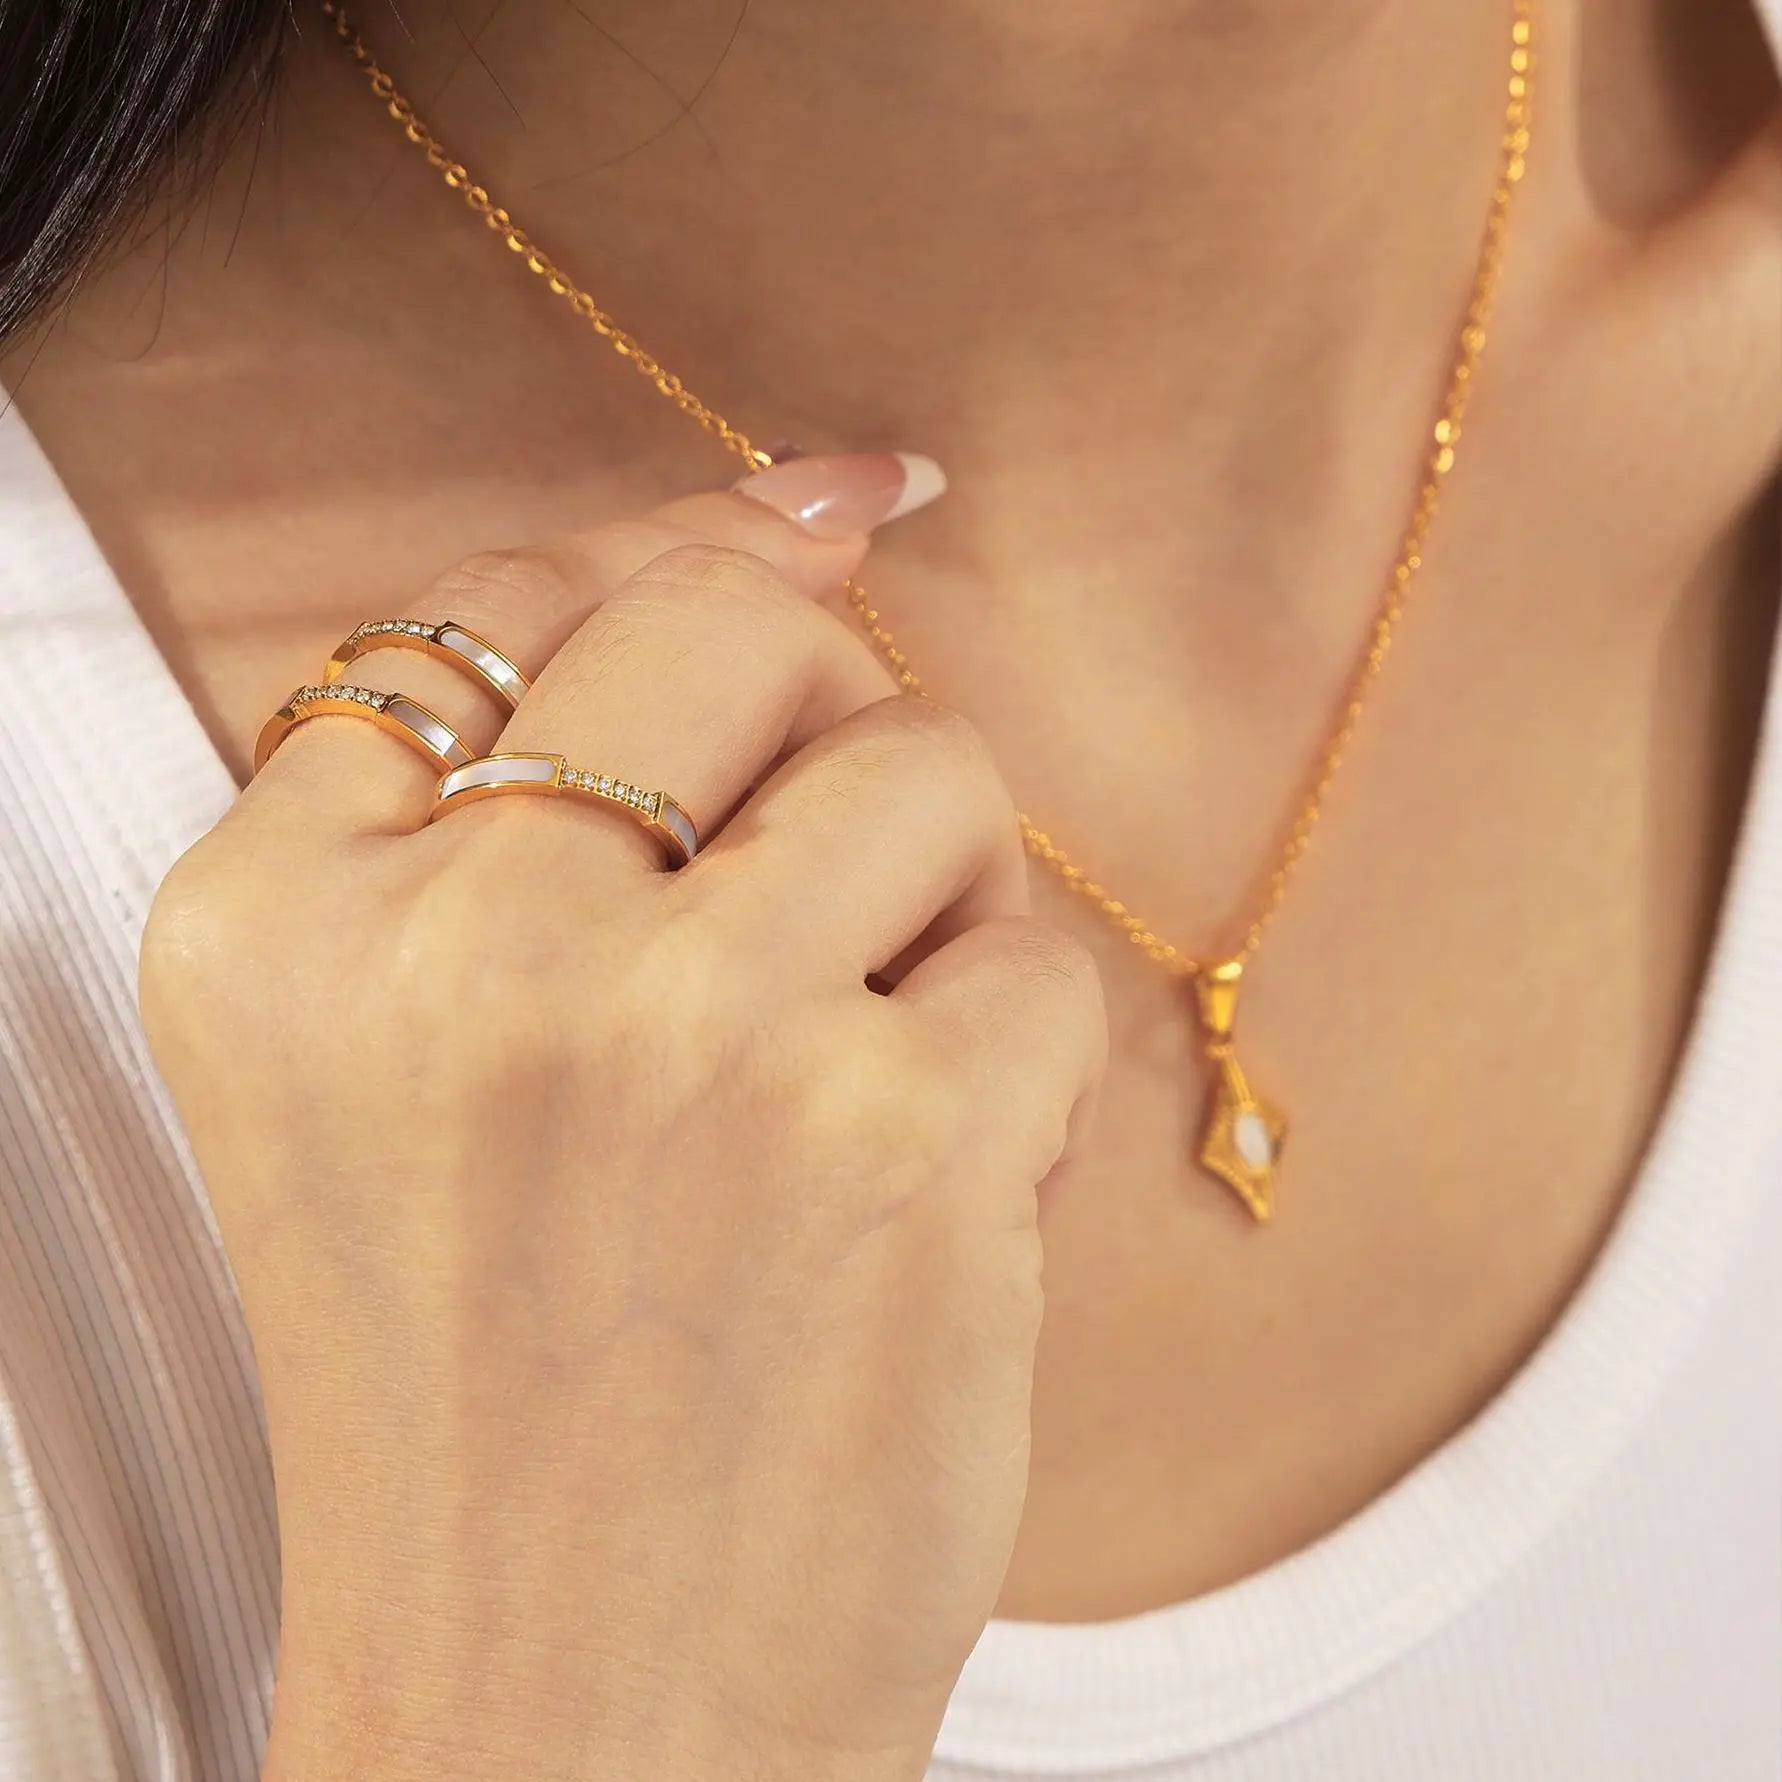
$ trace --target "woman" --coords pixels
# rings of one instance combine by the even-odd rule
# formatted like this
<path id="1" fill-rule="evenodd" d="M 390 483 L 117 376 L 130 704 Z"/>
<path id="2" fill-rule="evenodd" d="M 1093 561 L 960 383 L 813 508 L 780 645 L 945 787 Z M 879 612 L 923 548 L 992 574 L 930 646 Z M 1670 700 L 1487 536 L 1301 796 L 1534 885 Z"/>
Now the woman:
<path id="1" fill-rule="evenodd" d="M 9 697 L 0 706 L 0 1270 L 1 1769 L 19 1778 L 658 1778 L 1647 1779 L 1775 1777 L 1779 1742 L 1777 1312 L 1782 764 L 1762 725 L 1776 608 L 1782 177 L 1776 70 L 1743 0 L 1185 7 L 706 0 L 312 10 L 116 0 L 0 18 L 7 386 L 0 529 Z"/>

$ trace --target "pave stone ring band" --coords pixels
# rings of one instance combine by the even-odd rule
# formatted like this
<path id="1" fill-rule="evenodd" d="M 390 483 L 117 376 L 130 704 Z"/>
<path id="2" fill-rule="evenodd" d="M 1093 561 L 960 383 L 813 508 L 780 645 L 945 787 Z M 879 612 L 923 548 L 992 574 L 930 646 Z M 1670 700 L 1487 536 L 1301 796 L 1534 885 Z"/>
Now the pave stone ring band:
<path id="1" fill-rule="evenodd" d="M 360 624 L 336 649 L 322 678 L 329 683 L 341 679 L 350 663 L 367 653 L 382 648 L 403 648 L 423 653 L 447 663 L 475 679 L 511 710 L 516 708 L 531 684 L 517 666 L 488 640 L 453 619 L 435 623 L 405 619 L 385 619 Z"/>
<path id="2" fill-rule="evenodd" d="M 448 770 L 439 782 L 429 823 L 458 808 L 492 797 L 523 794 L 574 797 L 614 807 L 645 828 L 662 844 L 669 866 L 680 867 L 692 859 L 700 846 L 694 823 L 684 808 L 664 792 L 648 790 L 610 776 L 573 767 L 563 756 L 551 754 L 509 753 L 482 757 Z"/>
<path id="3" fill-rule="evenodd" d="M 335 682 L 324 685 L 311 684 L 296 689 L 262 728 L 255 747 L 254 772 L 258 773 L 295 726 L 320 716 L 341 715 L 362 718 L 407 744 L 442 772 L 467 764 L 476 758 L 456 732 L 428 707 L 404 695 Z"/>

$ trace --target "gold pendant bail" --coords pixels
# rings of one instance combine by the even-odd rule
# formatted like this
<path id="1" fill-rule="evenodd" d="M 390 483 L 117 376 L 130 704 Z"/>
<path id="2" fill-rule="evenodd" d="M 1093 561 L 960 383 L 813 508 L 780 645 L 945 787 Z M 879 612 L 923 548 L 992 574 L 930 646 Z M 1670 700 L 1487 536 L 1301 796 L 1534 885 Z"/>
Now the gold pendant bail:
<path id="1" fill-rule="evenodd" d="M 1211 1043 L 1230 1042 L 1234 1029 L 1237 1000 L 1242 984 L 1244 961 L 1240 958 L 1234 958 L 1204 968 L 1196 975 L 1195 984 L 1202 1022 Z"/>

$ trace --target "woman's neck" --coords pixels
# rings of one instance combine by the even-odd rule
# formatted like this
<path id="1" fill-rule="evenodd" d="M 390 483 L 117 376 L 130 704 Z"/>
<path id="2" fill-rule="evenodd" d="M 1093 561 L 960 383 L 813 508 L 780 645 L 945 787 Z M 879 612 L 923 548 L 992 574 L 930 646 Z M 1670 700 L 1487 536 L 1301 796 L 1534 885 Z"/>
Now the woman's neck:
<path id="1" fill-rule="evenodd" d="M 605 1 L 469 0 L 374 0 L 359 25 L 423 115 L 541 242 L 699 393 L 763 440 L 927 450 L 947 464 L 956 492 L 894 543 L 887 594 L 951 694 L 984 680 L 982 632 L 1022 638 L 1014 698 L 1041 710 L 1080 673 L 1084 617 L 1095 614 L 1110 685 L 1159 676 L 1202 709 L 1239 684 L 1264 706 L 1321 713 L 1356 647 L 1392 552 L 1472 269 L 1499 143 L 1511 0 L 1432 9 L 1416 0 L 1212 1 L 892 0 L 849 8 L 798 0 Z M 318 9 L 301 11 L 265 123 L 240 133 L 204 198 L 84 287 L 29 377 L 22 355 L 5 373 L 175 664 L 202 635 L 310 636 L 472 549 L 556 533 L 726 474 L 687 421 L 629 377 L 455 201 L 372 98 Z M 1594 115 L 1634 121 L 1607 134 L 1579 115 L 1572 41 L 1585 0 L 1542 0 L 1537 21 L 1536 134 L 1485 384 L 1492 397 L 1537 361 L 1515 326 L 1601 229 L 1585 212 L 1611 185 L 1624 216 L 1669 197 L 1717 158 L 1709 125 L 1752 115 L 1727 99 L 1754 58 L 1738 0 L 1695 22 L 1715 103 L 1686 105 L 1657 30 L 1603 29 L 1593 65 Z M 1516 455 L 1481 408 L 1468 432 L 1467 491 Z M 1636 0 L 1646 26 L 1675 0 Z"/>
<path id="2" fill-rule="evenodd" d="M 1006 427 L 1012 381 L 1024 424 L 1119 418 L 1180 436 L 1184 415 L 1242 391 L 1245 405 L 1303 409 L 1322 395 L 1312 366 L 1391 356 L 1384 343 L 1445 330 L 1467 277 L 1495 161 L 1509 23 L 1508 4 L 1432 9 L 1410 0 L 1236 8 L 1115 0 L 1088 10 L 1056 0 L 901 0 L 844 9 L 810 0 L 754 0 L 737 22 L 734 0 L 703 0 L 671 10 L 637 3 L 602 7 L 603 33 L 562 0 L 510 0 L 484 29 L 441 4 L 407 37 L 375 9 L 363 23 L 377 51 L 446 139 L 565 256 L 699 339 L 705 365 L 828 426 Z M 334 130 L 328 145 L 342 204 L 361 210 L 373 176 L 364 159 L 341 160 Z M 364 117 L 363 95 L 332 80 L 327 101 Z M 413 226 L 458 231 L 463 220 L 438 208 Z M 401 153 L 393 132 L 375 145 L 379 159 Z M 1143 359 L 1141 379 L 1114 369 Z"/>
<path id="3" fill-rule="evenodd" d="M 1376 547 L 1396 524 L 1369 492 L 1401 494 L 1467 288 L 1498 149 L 1509 5 L 1432 8 L 1412 0 L 1237 7 L 1117 0 L 1088 9 L 1060 0 L 900 0 L 848 8 L 801 0 L 706 0 L 584 8 L 537 0 L 463 10 L 443 1 L 397 18 L 375 3 L 359 25 L 426 119 L 533 233 L 701 392 L 760 431 L 814 445 L 907 444 L 935 453 L 976 490 L 979 536 L 1029 519 L 1093 463 L 1097 508 L 1083 519 L 1105 538 L 1169 510 L 1176 530 L 1216 534 L 1221 512 L 1291 491 L 1267 554 L 1284 564 L 1327 551 L 1337 514 L 1372 526 Z M 244 230 L 300 243 L 309 280 L 358 290 L 376 258 L 392 259 L 386 297 L 454 369 L 469 328 L 489 356 L 521 349 L 477 322 L 482 288 L 511 282 L 512 270 L 456 207 L 421 191 L 415 155 L 370 100 L 318 18 L 297 58 Z M 1276 580 L 1265 561 L 1230 564 L 1252 584 Z"/>

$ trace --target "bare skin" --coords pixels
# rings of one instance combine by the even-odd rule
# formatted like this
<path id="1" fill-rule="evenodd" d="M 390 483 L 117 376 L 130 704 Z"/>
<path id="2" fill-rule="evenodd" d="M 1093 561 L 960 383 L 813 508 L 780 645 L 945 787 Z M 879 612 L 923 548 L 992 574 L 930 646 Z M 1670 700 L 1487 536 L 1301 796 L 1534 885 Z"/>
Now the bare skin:
<path id="1" fill-rule="evenodd" d="M 1202 1082 L 1176 991 L 1064 909 L 1103 960 L 1115 1046 L 1098 1141 L 1049 1223 L 1030 1487 L 1002 1613 L 1091 1619 L 1174 1601 L 1264 1566 L 1353 1514 L 1471 1416 L 1527 1354 L 1580 1280 L 1630 1182 L 1676 1063 L 1719 903 L 1774 621 L 1773 529 L 1782 158 L 1752 27 L 1734 1 L 1690 9 L 1689 58 L 1668 50 L 1666 5 L 1583 10 L 1555 0 L 1542 38 L 1537 139 L 1487 366 L 1414 619 L 1309 869 L 1256 966 L 1244 1017 L 1254 1068 L 1297 1122 L 1279 1223 L 1260 1234 L 1185 1161 Z M 599 172 L 673 113 L 659 91 L 562 9 L 515 0 L 478 45 L 527 120 L 523 131 L 442 12 L 364 23 L 440 131 L 703 394 L 763 436 L 933 452 L 955 493 L 878 546 L 869 578 L 939 694 L 971 713 L 1018 796 L 1159 925 L 1193 946 L 1222 939 L 1317 743 L 1389 558 L 1482 217 L 1500 101 L 1504 11 L 1379 1 L 1206 17 L 1137 0 L 1096 7 L 926 4 L 853 9 L 757 0 L 699 119 Z M 316 29 L 307 34 L 245 209 L 246 145 L 226 168 L 203 228 L 124 260 L 42 344 L 20 398 L 228 758 L 241 766 L 261 716 L 349 626 L 471 549 L 554 536 L 727 474 L 687 427 L 601 355 L 438 193 Z M 731 10 L 615 7 L 604 20 L 682 92 L 719 55 Z"/>

